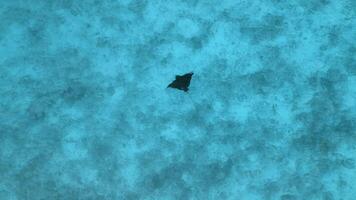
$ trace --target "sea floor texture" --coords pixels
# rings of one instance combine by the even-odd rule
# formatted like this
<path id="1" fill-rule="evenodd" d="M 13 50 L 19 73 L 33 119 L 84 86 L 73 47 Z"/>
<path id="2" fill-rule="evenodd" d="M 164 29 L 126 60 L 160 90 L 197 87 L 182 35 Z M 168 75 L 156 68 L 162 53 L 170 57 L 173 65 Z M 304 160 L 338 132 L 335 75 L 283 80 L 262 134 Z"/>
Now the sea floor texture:
<path id="1" fill-rule="evenodd" d="M 0 0 L 0 200 L 356 200 L 356 0 L 350 0 L 97 0 Z M 188 92 L 166 87 L 179 75 L 194 72 Z"/>

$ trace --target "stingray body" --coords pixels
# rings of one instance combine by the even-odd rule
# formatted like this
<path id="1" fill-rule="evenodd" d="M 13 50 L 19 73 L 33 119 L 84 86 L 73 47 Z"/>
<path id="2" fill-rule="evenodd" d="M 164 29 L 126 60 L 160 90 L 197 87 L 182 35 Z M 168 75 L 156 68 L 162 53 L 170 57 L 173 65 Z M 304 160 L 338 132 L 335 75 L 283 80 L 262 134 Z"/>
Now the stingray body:
<path id="1" fill-rule="evenodd" d="M 179 76 L 181 75 L 176 75 L 175 80 L 171 83 L 168 86 L 168 87 L 173 88 L 180 90 L 183 90 L 184 92 L 188 92 L 191 79 L 192 79 L 193 73 L 194 72 L 191 72 L 186 74 Z"/>

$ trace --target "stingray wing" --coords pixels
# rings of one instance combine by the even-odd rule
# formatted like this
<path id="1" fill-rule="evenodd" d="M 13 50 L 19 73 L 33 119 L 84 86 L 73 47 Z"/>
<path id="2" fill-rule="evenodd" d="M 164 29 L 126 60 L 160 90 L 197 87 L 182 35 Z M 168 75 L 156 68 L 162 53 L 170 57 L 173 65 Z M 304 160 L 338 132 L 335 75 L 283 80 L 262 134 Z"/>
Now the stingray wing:
<path id="1" fill-rule="evenodd" d="M 174 80 L 174 81 L 170 83 L 167 87 L 174 88 L 178 89 L 178 85 L 176 80 Z"/>

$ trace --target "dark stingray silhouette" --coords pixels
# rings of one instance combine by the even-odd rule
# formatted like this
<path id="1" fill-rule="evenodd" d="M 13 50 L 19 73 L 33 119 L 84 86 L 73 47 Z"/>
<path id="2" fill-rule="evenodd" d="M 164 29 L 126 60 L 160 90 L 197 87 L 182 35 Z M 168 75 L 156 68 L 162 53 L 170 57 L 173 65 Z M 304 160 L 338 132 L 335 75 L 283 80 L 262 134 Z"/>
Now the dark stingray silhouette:
<path id="1" fill-rule="evenodd" d="M 168 87 L 173 88 L 180 90 L 182 90 L 186 92 L 188 92 L 191 79 L 192 79 L 193 73 L 194 72 L 190 72 L 190 73 L 185 74 L 181 76 L 180 75 L 176 75 L 175 80 L 171 83 L 168 86 Z"/>

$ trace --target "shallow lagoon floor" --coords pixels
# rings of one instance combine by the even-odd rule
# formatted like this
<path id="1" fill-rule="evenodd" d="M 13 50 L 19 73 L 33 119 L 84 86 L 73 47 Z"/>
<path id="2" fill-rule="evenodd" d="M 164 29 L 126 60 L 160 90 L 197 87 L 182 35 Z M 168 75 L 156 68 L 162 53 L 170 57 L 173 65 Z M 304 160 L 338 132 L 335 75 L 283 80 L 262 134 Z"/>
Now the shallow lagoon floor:
<path id="1" fill-rule="evenodd" d="M 175 0 L 167 1 L 129 0 L 85 1 L 63 0 L 0 0 L 0 200 L 31 200 L 50 199 L 79 200 L 194 199 L 231 200 L 354 200 L 356 196 L 356 5 L 355 0 L 293 0 L 289 1 L 269 0 L 244 1 L 214 0 Z M 195 72 L 188 93 L 166 87 L 176 76 L 190 72 Z"/>

